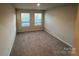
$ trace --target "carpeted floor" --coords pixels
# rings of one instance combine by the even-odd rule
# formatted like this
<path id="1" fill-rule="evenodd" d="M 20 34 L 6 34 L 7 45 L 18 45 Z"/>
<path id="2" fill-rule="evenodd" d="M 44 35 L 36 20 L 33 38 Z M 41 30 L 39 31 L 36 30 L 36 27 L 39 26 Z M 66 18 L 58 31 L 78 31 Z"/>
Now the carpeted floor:
<path id="1" fill-rule="evenodd" d="M 69 46 L 63 43 L 57 39 L 46 32 L 44 31 L 38 31 L 34 32 L 30 32 L 22 33 L 18 33 L 15 41 L 10 55 L 13 56 L 67 56 L 68 55 L 69 56 L 70 55 L 69 51 L 65 51 L 65 48 L 71 48 Z"/>

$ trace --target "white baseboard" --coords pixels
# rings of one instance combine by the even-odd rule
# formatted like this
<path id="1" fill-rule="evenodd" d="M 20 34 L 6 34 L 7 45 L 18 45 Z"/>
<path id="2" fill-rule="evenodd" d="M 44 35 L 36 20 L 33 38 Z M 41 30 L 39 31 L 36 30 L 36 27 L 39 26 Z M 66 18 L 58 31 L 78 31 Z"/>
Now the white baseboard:
<path id="1" fill-rule="evenodd" d="M 45 29 L 45 31 L 49 33 L 51 35 L 55 37 L 61 41 L 62 42 L 66 44 L 71 47 L 72 47 L 72 45 L 58 37 L 58 36 L 52 34 L 52 33 Z"/>

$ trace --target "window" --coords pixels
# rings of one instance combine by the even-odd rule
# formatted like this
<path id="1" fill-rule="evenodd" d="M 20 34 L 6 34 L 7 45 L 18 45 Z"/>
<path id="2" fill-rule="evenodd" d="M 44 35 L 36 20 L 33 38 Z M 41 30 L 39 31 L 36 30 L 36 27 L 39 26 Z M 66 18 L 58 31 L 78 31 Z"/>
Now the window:
<path id="1" fill-rule="evenodd" d="M 30 26 L 30 13 L 21 13 L 21 26 L 23 27 Z"/>
<path id="2" fill-rule="evenodd" d="M 37 26 L 42 24 L 42 13 L 35 13 L 34 16 L 35 20 L 34 21 L 34 25 Z"/>

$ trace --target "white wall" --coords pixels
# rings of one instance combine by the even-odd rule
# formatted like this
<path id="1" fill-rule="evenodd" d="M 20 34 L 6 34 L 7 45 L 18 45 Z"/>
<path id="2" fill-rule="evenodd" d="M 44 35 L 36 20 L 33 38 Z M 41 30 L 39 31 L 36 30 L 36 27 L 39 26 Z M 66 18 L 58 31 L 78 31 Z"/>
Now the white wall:
<path id="1" fill-rule="evenodd" d="M 16 29 L 16 17 L 14 8 L 9 4 L 0 4 L 0 55 L 5 55 L 6 56 L 10 54 L 11 49 L 13 45 L 14 39 L 15 41 Z"/>
<path id="2" fill-rule="evenodd" d="M 66 43 L 71 46 L 72 46 L 73 34 L 75 22 L 76 16 L 76 10 L 77 6 L 74 4 L 72 5 L 68 5 L 60 7 L 57 7 L 50 10 L 46 11 L 45 16 L 45 30 L 51 34 L 52 35 Z"/>

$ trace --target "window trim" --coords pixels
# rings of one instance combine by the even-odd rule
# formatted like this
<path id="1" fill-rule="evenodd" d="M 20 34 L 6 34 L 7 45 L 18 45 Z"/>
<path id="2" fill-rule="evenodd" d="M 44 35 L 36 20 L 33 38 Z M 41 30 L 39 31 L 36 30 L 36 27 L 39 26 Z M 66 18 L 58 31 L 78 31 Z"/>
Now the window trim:
<path id="1" fill-rule="evenodd" d="M 35 12 L 34 14 L 34 26 L 42 26 L 43 20 L 43 14 L 40 12 Z M 41 21 L 37 23 L 40 23 L 40 25 L 35 25 L 35 13 L 37 14 L 41 14 Z"/>
<path id="2" fill-rule="evenodd" d="M 28 13 L 29 15 L 29 22 L 26 23 L 29 23 L 29 26 L 22 26 L 22 22 L 23 24 L 22 19 L 22 15 L 21 18 L 21 27 L 25 27 L 23 28 L 31 26 L 30 25 L 30 15 L 32 15 L 28 12 L 21 12 L 20 16 L 22 13 Z"/>

